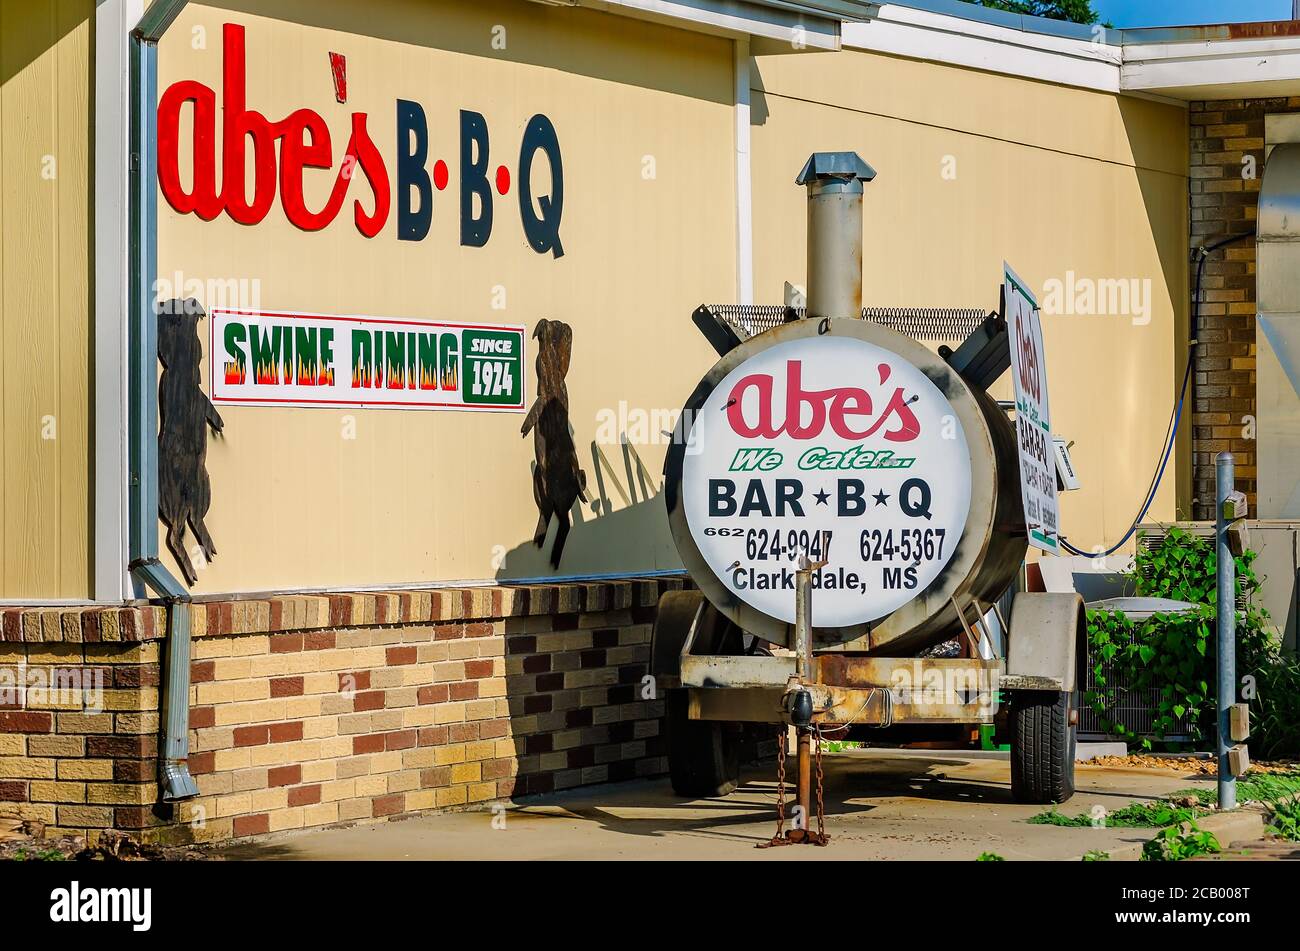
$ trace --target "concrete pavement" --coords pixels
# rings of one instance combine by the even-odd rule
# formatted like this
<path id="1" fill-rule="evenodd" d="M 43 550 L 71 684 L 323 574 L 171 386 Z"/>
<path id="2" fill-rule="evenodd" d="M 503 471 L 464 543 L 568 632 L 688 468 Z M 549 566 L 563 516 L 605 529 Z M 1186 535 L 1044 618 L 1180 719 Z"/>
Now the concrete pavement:
<path id="1" fill-rule="evenodd" d="M 826 830 L 833 840 L 828 848 L 796 847 L 756 851 L 755 844 L 771 837 L 775 826 L 775 778 L 773 768 L 748 770 L 740 787 L 725 799 L 690 801 L 673 796 L 666 779 L 596 786 L 528 799 L 482 811 L 429 814 L 355 827 L 290 833 L 271 839 L 226 847 L 228 858 L 402 860 L 537 859 L 749 859 L 767 861 L 895 859 L 972 860 L 987 850 L 1008 859 L 1079 860 L 1085 851 L 1121 849 L 1147 840 L 1155 833 L 1148 829 L 1064 828 L 1026 823 L 1043 807 L 1018 805 L 1011 798 L 1006 754 L 875 749 L 826 754 Z M 1071 816 L 1099 805 L 1108 811 L 1193 786 L 1213 786 L 1209 780 L 1168 770 L 1106 768 L 1078 764 L 1076 796 L 1061 809 Z"/>

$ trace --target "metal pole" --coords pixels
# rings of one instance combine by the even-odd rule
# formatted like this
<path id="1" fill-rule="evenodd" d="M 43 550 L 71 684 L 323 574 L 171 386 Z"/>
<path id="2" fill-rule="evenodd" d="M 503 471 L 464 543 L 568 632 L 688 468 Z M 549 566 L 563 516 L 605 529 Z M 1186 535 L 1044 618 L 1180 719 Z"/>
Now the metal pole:
<path id="1" fill-rule="evenodd" d="M 1216 456 L 1216 513 L 1217 595 L 1216 599 L 1217 631 L 1217 714 L 1218 802 L 1220 810 L 1233 809 L 1236 804 L 1235 778 L 1229 766 L 1230 730 L 1230 712 L 1236 700 L 1235 646 L 1236 601 L 1235 584 L 1235 561 L 1229 547 L 1228 534 L 1227 502 L 1234 489 L 1234 456 L 1225 450 Z"/>
<path id="2" fill-rule="evenodd" d="M 811 155 L 796 181 L 807 188 L 807 271 L 806 316 L 813 318 L 862 318 L 863 186 L 875 177 L 876 172 L 854 152 L 824 152 Z"/>

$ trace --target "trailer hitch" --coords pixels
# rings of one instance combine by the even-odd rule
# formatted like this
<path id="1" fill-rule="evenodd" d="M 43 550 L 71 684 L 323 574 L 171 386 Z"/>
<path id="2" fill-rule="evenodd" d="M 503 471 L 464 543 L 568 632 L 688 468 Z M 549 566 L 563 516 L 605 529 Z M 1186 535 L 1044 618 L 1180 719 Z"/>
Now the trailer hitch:
<path id="1" fill-rule="evenodd" d="M 789 680 L 784 698 L 785 709 L 797 735 L 797 810 L 793 828 L 785 831 L 785 769 L 787 729 L 783 723 L 778 733 L 777 831 L 770 841 L 757 844 L 759 848 L 796 844 L 827 845 L 829 840 L 824 830 L 824 776 L 821 753 L 821 730 L 812 725 L 814 706 L 812 692 L 804 685 L 814 674 L 812 651 L 812 577 L 814 572 L 825 565 L 826 561 L 812 562 L 805 556 L 800 556 L 796 579 L 795 641 L 796 670 Z M 807 828 L 811 807 L 814 757 L 816 777 L 816 833 Z"/>

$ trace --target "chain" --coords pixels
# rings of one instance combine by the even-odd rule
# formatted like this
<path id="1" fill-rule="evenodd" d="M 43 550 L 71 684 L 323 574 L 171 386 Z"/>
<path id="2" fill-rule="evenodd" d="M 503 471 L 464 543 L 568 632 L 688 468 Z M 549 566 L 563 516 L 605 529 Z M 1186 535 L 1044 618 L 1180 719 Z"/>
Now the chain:
<path id="1" fill-rule="evenodd" d="M 817 729 L 814 735 L 814 742 L 817 785 L 816 789 L 817 811 L 817 844 L 824 845 L 828 842 L 824 830 L 824 805 L 823 798 L 824 776 L 822 760 L 822 743 L 821 730 Z"/>
<path id="2" fill-rule="evenodd" d="M 777 827 L 774 839 L 778 839 L 782 836 L 785 822 L 785 772 L 786 746 L 788 735 L 786 728 L 783 724 L 778 730 L 778 747 L 777 751 L 778 763 L 777 812 Z"/>

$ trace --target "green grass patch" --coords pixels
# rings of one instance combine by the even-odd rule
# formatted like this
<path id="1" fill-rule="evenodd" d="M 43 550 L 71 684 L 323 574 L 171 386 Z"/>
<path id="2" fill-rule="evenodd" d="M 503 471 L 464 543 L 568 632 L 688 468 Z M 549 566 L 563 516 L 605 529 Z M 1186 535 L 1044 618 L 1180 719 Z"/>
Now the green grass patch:
<path id="1" fill-rule="evenodd" d="M 1029 818 L 1028 823 L 1066 827 L 1087 827 L 1091 826 L 1119 828 L 1157 828 L 1192 820 L 1199 812 L 1194 808 L 1173 806 L 1170 802 L 1162 801 L 1133 803 L 1121 809 L 1096 817 L 1089 813 L 1083 813 L 1070 817 L 1053 808 Z"/>

